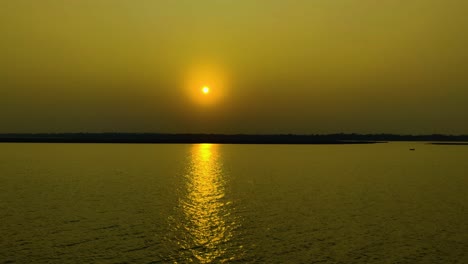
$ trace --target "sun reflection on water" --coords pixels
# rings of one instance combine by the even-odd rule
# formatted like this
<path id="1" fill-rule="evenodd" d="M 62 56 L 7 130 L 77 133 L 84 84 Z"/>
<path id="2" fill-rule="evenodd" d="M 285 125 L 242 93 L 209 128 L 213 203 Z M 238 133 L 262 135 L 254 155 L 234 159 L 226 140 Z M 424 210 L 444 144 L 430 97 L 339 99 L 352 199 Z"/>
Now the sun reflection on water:
<path id="1" fill-rule="evenodd" d="M 238 225 L 231 215 L 231 202 L 226 199 L 226 181 L 219 156 L 218 145 L 208 144 L 193 145 L 191 152 L 190 166 L 185 176 L 185 195 L 180 199 L 179 204 L 181 211 L 181 221 L 178 226 L 178 232 L 183 234 L 182 238 L 178 239 L 179 246 L 182 250 L 182 254 L 185 261 L 205 263 L 218 262 L 223 262 L 235 259 L 235 250 L 232 249 L 233 245 L 232 241 L 234 230 Z"/>

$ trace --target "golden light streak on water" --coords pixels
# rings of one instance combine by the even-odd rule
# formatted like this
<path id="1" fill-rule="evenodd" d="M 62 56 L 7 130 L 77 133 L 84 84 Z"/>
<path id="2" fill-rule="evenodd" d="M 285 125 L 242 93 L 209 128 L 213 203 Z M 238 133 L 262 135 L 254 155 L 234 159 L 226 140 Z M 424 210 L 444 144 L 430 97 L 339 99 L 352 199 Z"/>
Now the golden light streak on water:
<path id="1" fill-rule="evenodd" d="M 186 176 L 186 196 L 180 200 L 180 207 L 183 211 L 184 223 L 180 226 L 185 233 L 184 239 L 179 242 L 180 246 L 187 251 L 191 253 L 186 255 L 187 261 L 194 261 L 202 263 L 221 262 L 227 261 L 234 258 L 228 254 L 226 245 L 233 237 L 233 230 L 235 223 L 228 219 L 230 212 L 229 206 L 230 202 L 225 200 L 225 186 L 226 182 L 222 170 L 222 165 L 219 159 L 218 145 L 208 144 L 199 144 L 192 147 L 191 154 L 191 160 L 188 172 Z"/>

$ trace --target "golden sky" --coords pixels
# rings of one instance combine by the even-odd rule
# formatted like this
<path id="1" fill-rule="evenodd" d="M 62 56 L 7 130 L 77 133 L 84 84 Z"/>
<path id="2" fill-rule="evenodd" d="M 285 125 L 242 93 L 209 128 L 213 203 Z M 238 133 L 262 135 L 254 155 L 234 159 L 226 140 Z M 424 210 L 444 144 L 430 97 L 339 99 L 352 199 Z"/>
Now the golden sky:
<path id="1" fill-rule="evenodd" d="M 439 133 L 468 134 L 468 0 L 359 0 L 254 0 L 69 0 L 6 0 L 0 3 L 0 132 L 125 132 L 224 133 L 321 133 L 347 132 L 368 133 Z M 205 86 L 210 86 L 210 93 L 205 95 L 200 90 Z"/>

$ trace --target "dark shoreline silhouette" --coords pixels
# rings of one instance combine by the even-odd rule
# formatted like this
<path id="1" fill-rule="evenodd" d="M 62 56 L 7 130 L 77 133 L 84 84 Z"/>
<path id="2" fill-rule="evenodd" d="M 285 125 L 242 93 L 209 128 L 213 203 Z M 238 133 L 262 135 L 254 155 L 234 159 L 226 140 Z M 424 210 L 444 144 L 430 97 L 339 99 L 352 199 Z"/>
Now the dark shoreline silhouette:
<path id="1" fill-rule="evenodd" d="M 468 142 L 435 142 L 430 144 L 435 145 L 444 145 L 457 146 L 468 145 Z"/>
<path id="2" fill-rule="evenodd" d="M 0 134 L 0 142 L 35 143 L 156 143 L 213 143 L 236 144 L 363 144 L 384 143 L 388 141 L 424 141 L 453 142 L 468 141 L 468 135 L 405 135 L 383 134 L 352 134 L 296 135 L 290 134 L 268 135 L 260 135 L 238 134 L 233 135 L 219 134 L 173 134 L 151 133 L 42 133 L 30 134 L 11 133 L 7 134 Z M 462 145 L 466 143 L 432 143 L 435 144 L 448 144 L 453 145 L 458 144 Z"/>

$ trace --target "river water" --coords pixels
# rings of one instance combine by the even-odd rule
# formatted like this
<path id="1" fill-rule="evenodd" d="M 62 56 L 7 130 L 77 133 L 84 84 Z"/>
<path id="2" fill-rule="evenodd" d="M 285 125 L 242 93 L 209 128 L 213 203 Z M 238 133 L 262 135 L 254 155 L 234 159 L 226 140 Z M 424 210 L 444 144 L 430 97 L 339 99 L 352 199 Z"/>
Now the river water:
<path id="1" fill-rule="evenodd" d="M 364 145 L 278 145 L 150 144 L 0 144 L 0 263 L 334 263 L 468 263 L 468 146 L 436 146 L 418 142 L 399 142 L 395 143 Z"/>

